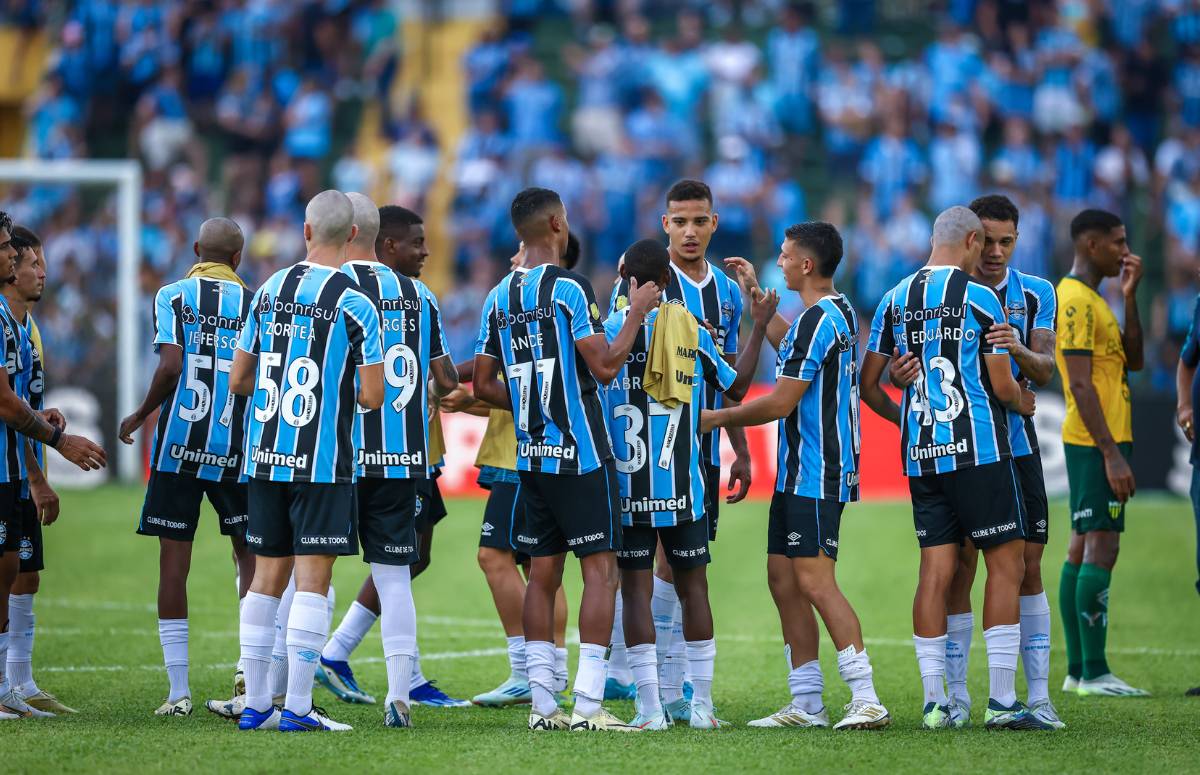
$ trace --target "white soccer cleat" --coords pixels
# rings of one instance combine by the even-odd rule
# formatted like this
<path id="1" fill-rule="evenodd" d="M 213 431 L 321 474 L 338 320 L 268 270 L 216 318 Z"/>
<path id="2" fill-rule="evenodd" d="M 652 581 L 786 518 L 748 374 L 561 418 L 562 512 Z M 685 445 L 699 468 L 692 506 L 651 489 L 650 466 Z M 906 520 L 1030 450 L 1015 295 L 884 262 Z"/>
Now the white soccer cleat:
<path id="1" fill-rule="evenodd" d="M 1057 729 L 1062 729 L 1067 726 L 1059 717 L 1055 708 L 1049 699 L 1044 699 L 1033 705 L 1029 706 L 1029 710 L 1035 717 L 1044 722 Z"/>
<path id="2" fill-rule="evenodd" d="M 891 723 L 890 714 L 882 704 L 860 700 L 850 702 L 844 707 L 845 713 L 842 719 L 832 727 L 836 730 L 854 729 L 861 730 L 867 730 L 880 729 L 887 726 Z"/>
<path id="3" fill-rule="evenodd" d="M 228 720 L 237 721 L 240 717 L 245 708 L 246 699 L 244 694 L 228 700 L 208 700 L 205 704 L 206 709 L 215 714 Z"/>
<path id="4" fill-rule="evenodd" d="M 694 729 L 703 729 L 708 730 L 728 726 L 728 722 L 721 720 L 716 717 L 714 709 L 706 706 L 693 703 L 691 707 L 691 711 L 689 721 L 689 726 Z"/>
<path id="5" fill-rule="evenodd" d="M 1131 686 L 1113 674 L 1110 673 L 1095 679 L 1081 679 L 1076 692 L 1081 696 L 1135 697 L 1149 696 L 1149 692 Z"/>
<path id="6" fill-rule="evenodd" d="M 19 720 L 23 717 L 15 713 L 13 713 L 0 709 L 0 721 L 4 721 Z"/>
<path id="7" fill-rule="evenodd" d="M 532 697 L 532 692 L 527 680 L 522 680 L 511 676 L 503 683 L 493 690 L 474 696 L 471 701 L 475 705 L 486 707 L 502 707 L 521 704 L 530 704 Z"/>
<path id="8" fill-rule="evenodd" d="M 960 729 L 964 728 L 970 724 L 971 707 L 969 703 L 952 697 L 949 704 L 950 727 L 956 729 Z"/>
<path id="9" fill-rule="evenodd" d="M 334 732 L 351 731 L 353 726 L 344 723 L 338 722 L 329 717 L 325 710 L 314 705 L 306 715 L 299 715 L 285 708 L 279 716 L 279 731 L 288 733 L 301 732 L 319 732 L 330 731 Z"/>
<path id="10" fill-rule="evenodd" d="M 15 689 L 10 689 L 7 693 L 0 697 L 0 712 L 14 714 L 20 718 L 53 718 L 55 714 L 33 708 L 27 704 Z"/>
<path id="11" fill-rule="evenodd" d="M 1067 674 L 1062 687 L 1062 692 L 1077 693 L 1081 679 L 1068 675 Z"/>
<path id="12" fill-rule="evenodd" d="M 570 729 L 572 719 L 560 708 L 556 708 L 552 714 L 545 716 L 535 711 L 531 711 L 528 720 L 528 728 L 532 731 L 566 731 Z"/>
<path id="13" fill-rule="evenodd" d="M 660 712 L 647 717 L 639 712 L 629 724 L 643 731 L 660 731 L 669 729 L 672 725 L 664 713 Z"/>
<path id="14" fill-rule="evenodd" d="M 154 711 L 154 715 L 161 716 L 191 716 L 193 708 L 192 703 L 189 697 L 185 697 L 173 703 L 166 701 L 157 709 Z"/>
<path id="15" fill-rule="evenodd" d="M 829 727 L 830 724 L 826 708 L 822 707 L 817 713 L 810 713 L 790 703 L 779 711 L 766 717 L 748 722 L 748 726 L 762 728 L 778 728 L 791 727 L 808 728 Z"/>
<path id="16" fill-rule="evenodd" d="M 604 708 L 600 708 L 592 717 L 585 717 L 577 713 L 573 713 L 570 722 L 570 732 L 589 731 L 641 732 L 640 728 L 621 721 Z"/>
<path id="17" fill-rule="evenodd" d="M 68 714 L 76 714 L 78 711 L 62 704 L 55 696 L 50 693 L 40 689 L 36 694 L 28 696 L 21 695 L 22 699 L 33 709 L 50 713 L 55 715 Z"/>

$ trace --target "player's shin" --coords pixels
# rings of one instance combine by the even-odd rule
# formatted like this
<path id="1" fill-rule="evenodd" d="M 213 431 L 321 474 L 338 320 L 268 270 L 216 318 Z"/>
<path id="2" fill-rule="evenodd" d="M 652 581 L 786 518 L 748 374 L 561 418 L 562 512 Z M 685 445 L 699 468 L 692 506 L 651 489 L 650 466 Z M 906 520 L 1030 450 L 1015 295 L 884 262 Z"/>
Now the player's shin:
<path id="1" fill-rule="evenodd" d="M 693 705 L 709 709 L 713 709 L 712 690 L 716 651 L 715 639 L 710 638 L 705 640 L 691 641 L 686 642 L 686 654 L 688 666 L 692 679 L 694 690 L 692 701 Z"/>
<path id="2" fill-rule="evenodd" d="M 1051 612 L 1047 596 L 1044 590 L 1037 594 L 1020 597 L 1021 616 L 1020 621 L 1022 659 L 1028 690 L 1028 705 L 1032 707 L 1049 698 L 1050 633 L 1051 621 Z"/>
<path id="3" fill-rule="evenodd" d="M 328 603 L 325 595 L 313 592 L 297 591 L 293 599 L 287 630 L 288 678 L 285 708 L 298 716 L 305 716 L 311 711 L 313 682 L 321 651 L 328 633 Z"/>
<path id="4" fill-rule="evenodd" d="M 598 711 L 603 700 L 604 686 L 607 675 L 606 645 L 581 642 L 579 650 L 579 662 L 573 692 L 576 698 L 574 713 L 589 719 Z"/>
<path id="5" fill-rule="evenodd" d="M 409 567 L 371 563 L 371 571 L 381 600 L 381 628 L 388 679 L 387 705 L 398 701 L 408 706 L 412 667 L 411 663 L 416 650 L 416 613 L 412 595 L 410 571 Z"/>
<path id="6" fill-rule="evenodd" d="M 925 703 L 934 703 L 939 706 L 946 705 L 948 700 L 945 685 L 946 635 L 929 638 L 914 635 L 913 637 L 923 689 Z"/>
<path id="7" fill-rule="evenodd" d="M 1016 701 L 1015 680 L 1020 642 L 1020 624 L 1005 624 L 991 627 L 984 631 L 984 637 L 987 649 L 990 682 L 989 697 L 1004 707 L 1011 707 Z"/>
<path id="8" fill-rule="evenodd" d="M 190 690 L 188 682 L 188 619 L 158 619 L 159 636 L 170 686 L 167 702 L 174 703 L 186 697 L 190 697 Z"/>
<path id="9" fill-rule="evenodd" d="M 551 716 L 557 709 L 555 698 L 555 645 L 549 641 L 526 641 L 526 664 L 532 696 L 531 701 L 533 711 L 543 716 Z"/>
<path id="10" fill-rule="evenodd" d="M 287 635 L 289 618 L 296 590 L 294 575 L 289 581 L 280 598 L 276 616 L 269 677 L 269 689 L 272 700 L 286 695 L 288 680 L 288 662 Z"/>
<path id="11" fill-rule="evenodd" d="M 9 598 L 9 647 L 7 661 L 7 676 L 11 686 L 25 697 L 36 695 L 39 691 L 34 681 L 32 671 L 32 657 L 35 633 L 35 618 L 33 607 L 35 595 L 31 594 L 11 594 Z"/>
<path id="12" fill-rule="evenodd" d="M 859 651 L 852 644 L 837 653 L 838 670 L 840 675 L 852 691 L 852 701 L 863 701 L 871 703 L 880 703 L 873 682 L 873 669 L 866 651 Z"/>
<path id="13" fill-rule="evenodd" d="M 647 718 L 655 717 L 663 713 L 659 691 L 656 650 L 653 642 L 627 647 L 629 666 L 637 691 L 636 705 L 638 714 Z"/>
<path id="14" fill-rule="evenodd" d="M 798 666 L 789 668 L 788 681 L 789 690 L 792 696 L 792 704 L 807 713 L 816 714 L 824 708 L 823 697 L 824 681 L 819 661 L 814 659 Z M 785 647 L 789 665 L 791 661 L 790 648 Z"/>
<path id="15" fill-rule="evenodd" d="M 281 602 L 278 598 L 248 591 L 241 609 L 240 628 L 241 657 L 245 666 L 246 688 L 246 707 L 262 712 L 271 708 L 272 696 L 269 680 L 272 647 L 275 639 L 276 616 Z"/>
<path id="16" fill-rule="evenodd" d="M 966 708 L 970 708 L 971 702 L 967 686 L 970 647 L 973 638 L 974 622 L 973 612 L 968 611 L 964 613 L 949 614 L 947 617 L 946 674 L 950 697 Z"/>
<path id="17" fill-rule="evenodd" d="M 352 604 L 324 647 L 322 655 L 328 661 L 347 661 L 354 650 L 370 630 L 379 617 L 356 600 Z"/>

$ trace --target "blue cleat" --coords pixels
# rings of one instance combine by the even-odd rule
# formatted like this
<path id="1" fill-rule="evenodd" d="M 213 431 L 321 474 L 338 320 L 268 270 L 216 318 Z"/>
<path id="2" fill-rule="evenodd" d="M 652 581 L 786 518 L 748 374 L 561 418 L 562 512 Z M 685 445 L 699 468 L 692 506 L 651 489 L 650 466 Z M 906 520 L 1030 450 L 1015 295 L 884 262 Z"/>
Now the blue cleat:
<path id="1" fill-rule="evenodd" d="M 689 681 L 685 681 L 683 685 L 682 690 L 684 698 L 690 702 L 693 697 L 694 689 L 692 683 Z"/>
<path id="2" fill-rule="evenodd" d="M 692 711 L 691 703 L 686 698 L 682 698 L 663 705 L 664 713 L 666 717 L 671 723 L 678 724 L 689 724 L 691 719 Z"/>
<path id="3" fill-rule="evenodd" d="M 427 682 L 410 690 L 410 700 L 412 704 L 434 707 L 471 707 L 472 703 L 467 700 L 452 698 L 437 688 L 434 681 Z"/>
<path id="4" fill-rule="evenodd" d="M 273 706 L 265 711 L 258 711 L 248 707 L 242 709 L 238 718 L 238 728 L 242 731 L 263 731 L 280 729 L 281 719 L 281 714 L 278 708 Z"/>
<path id="5" fill-rule="evenodd" d="M 328 660 L 322 656 L 316 674 L 316 681 L 330 691 L 340 700 L 344 702 L 360 704 L 372 704 L 376 703 L 376 699 L 359 688 L 348 662 Z"/>
<path id="6" fill-rule="evenodd" d="M 625 684 L 609 676 L 606 680 L 604 691 L 604 700 L 635 700 L 637 695 L 636 685 L 632 683 Z"/>
<path id="7" fill-rule="evenodd" d="M 487 707 L 502 707 L 521 704 L 527 704 L 531 702 L 532 694 L 528 681 L 510 677 L 505 682 L 495 689 L 475 696 L 471 701 L 475 705 Z"/>
<path id="8" fill-rule="evenodd" d="M 347 731 L 353 728 L 349 725 L 337 722 L 328 717 L 324 710 L 313 705 L 306 715 L 298 715 L 285 708 L 281 713 L 278 727 L 280 732 Z"/>

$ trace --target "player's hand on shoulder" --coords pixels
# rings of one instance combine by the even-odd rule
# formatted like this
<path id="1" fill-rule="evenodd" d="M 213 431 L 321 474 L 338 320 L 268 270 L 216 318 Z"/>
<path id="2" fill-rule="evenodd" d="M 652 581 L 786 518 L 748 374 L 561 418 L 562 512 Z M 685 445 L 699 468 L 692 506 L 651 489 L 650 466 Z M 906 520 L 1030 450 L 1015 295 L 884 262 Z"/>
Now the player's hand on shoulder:
<path id="1" fill-rule="evenodd" d="M 1120 278 L 1122 291 L 1125 296 L 1131 296 L 1136 290 L 1143 274 L 1143 264 L 1141 256 L 1131 254 L 1122 259 Z"/>
<path id="2" fill-rule="evenodd" d="M 652 308 L 659 298 L 661 292 L 657 284 L 652 282 L 640 286 L 635 279 L 631 277 L 629 297 L 631 314 L 643 316 Z"/>
<path id="3" fill-rule="evenodd" d="M 915 353 L 909 352 L 901 355 L 898 348 L 893 348 L 893 355 L 888 364 L 889 381 L 897 388 L 905 388 L 914 382 L 920 374 L 921 364 Z"/>
<path id="4" fill-rule="evenodd" d="M 779 304 L 779 295 L 773 288 L 764 292 L 758 289 L 753 289 L 750 294 L 752 299 L 751 314 L 753 321 L 758 325 L 765 326 L 773 319 Z"/>
<path id="5" fill-rule="evenodd" d="M 118 431 L 118 436 L 121 441 L 128 445 L 132 445 L 134 441 L 132 434 L 138 430 L 143 424 L 143 419 L 139 417 L 137 412 L 128 416 L 121 421 Z"/>
<path id="6" fill-rule="evenodd" d="M 64 458 L 75 464 L 83 470 L 98 470 L 106 465 L 106 454 L 101 447 L 83 436 L 64 434 L 60 439 L 57 450 Z"/>
<path id="7" fill-rule="evenodd" d="M 736 280 L 743 294 L 753 296 L 752 292 L 760 288 L 753 265 L 743 257 L 726 257 L 723 262 L 726 268 L 734 271 Z"/>
<path id="8" fill-rule="evenodd" d="M 41 411 L 42 417 L 50 424 L 57 429 L 65 431 L 67 427 L 67 421 L 64 414 L 58 408 L 53 408 Z"/>

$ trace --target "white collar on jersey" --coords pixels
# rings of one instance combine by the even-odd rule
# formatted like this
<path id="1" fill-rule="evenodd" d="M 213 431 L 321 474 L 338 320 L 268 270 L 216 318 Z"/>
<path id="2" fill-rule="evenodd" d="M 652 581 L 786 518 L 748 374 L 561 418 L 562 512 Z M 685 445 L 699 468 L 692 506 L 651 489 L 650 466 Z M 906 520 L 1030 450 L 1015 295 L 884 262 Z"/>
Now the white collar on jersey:
<path id="1" fill-rule="evenodd" d="M 711 263 L 705 258 L 703 260 L 707 270 L 705 278 L 699 282 L 692 280 L 683 270 L 676 266 L 674 262 L 671 262 L 670 266 L 680 280 L 680 282 L 686 282 L 696 288 L 703 288 L 709 283 L 713 281 L 714 275 Z"/>

